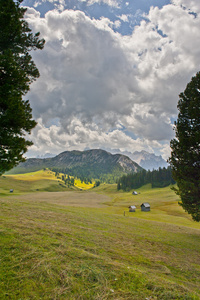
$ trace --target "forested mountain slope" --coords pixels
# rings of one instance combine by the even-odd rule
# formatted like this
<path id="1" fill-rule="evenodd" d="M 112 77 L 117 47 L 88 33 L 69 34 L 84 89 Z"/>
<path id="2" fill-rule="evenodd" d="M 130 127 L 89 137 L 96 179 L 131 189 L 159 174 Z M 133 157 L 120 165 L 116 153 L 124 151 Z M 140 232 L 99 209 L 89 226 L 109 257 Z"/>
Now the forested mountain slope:
<path id="1" fill-rule="evenodd" d="M 93 149 L 95 150 L 79 151 L 66 151 L 52 158 L 39 159 L 37 158 L 27 159 L 27 161 L 23 163 L 20 163 L 18 167 L 15 168 L 10 172 L 15 173 L 20 173 L 41 170 L 39 169 L 46 168 L 52 168 L 56 170 L 73 176 L 95 178 L 103 178 L 104 176 L 109 174 L 115 177 L 119 177 L 123 175 L 123 174 L 136 173 L 142 169 L 138 164 L 134 162 L 128 157 L 124 155 L 118 154 L 114 155 L 106 151 L 99 149 Z"/>

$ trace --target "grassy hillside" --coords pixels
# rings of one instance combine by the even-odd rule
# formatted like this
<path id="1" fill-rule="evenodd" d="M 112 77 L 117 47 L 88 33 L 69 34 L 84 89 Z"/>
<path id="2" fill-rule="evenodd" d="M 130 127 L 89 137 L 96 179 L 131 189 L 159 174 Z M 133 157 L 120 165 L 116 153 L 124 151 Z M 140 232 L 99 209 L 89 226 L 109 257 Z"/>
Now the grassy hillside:
<path id="1" fill-rule="evenodd" d="M 24 193 L 28 192 L 47 191 L 60 191 L 67 190 L 67 188 L 62 182 L 62 181 L 56 178 L 53 172 L 46 170 L 47 171 L 40 170 L 40 171 L 29 173 L 24 174 L 8 175 L 0 177 L 0 194 L 9 194 L 10 190 L 10 189 L 14 189 L 14 193 Z"/>
<path id="2" fill-rule="evenodd" d="M 177 203 L 177 197 L 170 188 L 156 189 L 146 186 L 138 190 L 139 195 L 135 196 L 130 193 L 116 192 L 116 185 L 102 185 L 97 188 L 86 191 L 39 192 L 31 192 L 32 184 L 36 182 L 30 179 L 40 174 L 30 174 L 21 181 L 10 177 L 0 179 L 0 243 L 1 253 L 0 276 L 0 299 L 96 299 L 134 299 L 138 300 L 147 299 L 200 299 L 200 224 L 193 222 Z M 139 210 L 140 204 L 147 201 L 151 204 L 151 211 L 146 213 Z M 17 191 L 11 194 L 7 190 L 11 183 L 18 181 Z M 135 213 L 129 213 L 127 207 L 134 203 L 138 208 Z M 46 178 L 52 183 L 58 183 L 55 179 Z"/>
<path id="3" fill-rule="evenodd" d="M 34 172 L 19 174 L 8 175 L 0 177 L 0 194 L 5 195 L 10 193 L 10 189 L 14 189 L 14 193 L 34 192 L 43 191 L 51 192 L 60 191 L 74 190 L 81 189 L 86 190 L 92 188 L 94 185 L 94 183 L 90 184 L 86 184 L 78 179 L 75 180 L 74 187 L 66 185 L 64 183 L 62 180 L 62 174 L 56 177 L 54 172 L 47 169 L 46 170 L 42 170 Z"/>

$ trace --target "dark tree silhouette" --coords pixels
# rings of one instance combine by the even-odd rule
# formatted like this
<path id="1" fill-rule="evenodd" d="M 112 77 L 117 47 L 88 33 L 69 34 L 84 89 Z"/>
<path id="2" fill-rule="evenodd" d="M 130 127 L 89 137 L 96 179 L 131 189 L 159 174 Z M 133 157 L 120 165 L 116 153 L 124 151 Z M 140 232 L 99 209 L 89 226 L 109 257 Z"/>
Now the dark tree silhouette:
<path id="1" fill-rule="evenodd" d="M 17 165 L 20 161 L 24 161 L 23 154 L 27 151 L 27 147 L 33 143 L 25 139 L 25 134 L 30 134 L 31 129 L 35 127 L 36 123 L 32 118 L 32 111 L 28 100 L 23 100 L 23 96 L 28 92 L 30 84 L 39 77 L 39 72 L 30 54 L 30 50 L 43 49 L 45 41 L 43 39 L 39 39 L 39 33 L 33 34 L 30 29 L 27 22 L 23 19 L 26 9 L 20 6 L 22 0 L 15 1 L 11 0 L 0 0 L 0 85 L 0 175 L 6 171 Z"/>
<path id="2" fill-rule="evenodd" d="M 170 143 L 172 151 L 169 161 L 172 169 L 173 176 L 177 183 L 178 188 L 174 190 L 181 198 L 180 204 L 192 217 L 196 221 L 200 221 L 200 71 L 191 80 L 188 84 L 184 92 L 179 95 L 178 107 L 179 111 L 177 122 L 175 122 L 175 137 Z"/>

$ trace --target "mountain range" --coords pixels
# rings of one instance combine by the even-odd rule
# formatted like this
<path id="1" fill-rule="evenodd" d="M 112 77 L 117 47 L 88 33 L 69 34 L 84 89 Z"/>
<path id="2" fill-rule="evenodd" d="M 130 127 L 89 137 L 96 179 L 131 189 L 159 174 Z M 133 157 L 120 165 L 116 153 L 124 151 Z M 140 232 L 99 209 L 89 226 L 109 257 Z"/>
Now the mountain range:
<path id="1" fill-rule="evenodd" d="M 159 169 L 160 168 L 168 167 L 169 166 L 167 162 L 163 159 L 161 155 L 155 155 L 154 153 L 150 153 L 144 150 L 139 152 L 140 151 L 130 152 L 126 151 L 122 152 L 118 149 L 113 150 L 111 149 L 104 149 L 104 150 L 113 154 L 121 154 L 127 156 L 133 161 L 146 170 L 150 170 L 150 171 Z M 45 154 L 36 158 L 51 158 L 56 156 L 56 155 L 51 153 L 47 153 Z M 89 150 L 91 149 L 86 149 Z"/>
<path id="2" fill-rule="evenodd" d="M 150 171 L 159 169 L 160 168 L 166 168 L 169 166 L 167 162 L 163 159 L 161 155 L 159 156 L 155 155 L 154 153 L 150 153 L 144 150 L 140 152 L 136 151 L 132 153 L 130 152 L 122 152 L 122 154 L 126 155 L 139 165 L 146 170 L 150 170 Z"/>
<path id="3" fill-rule="evenodd" d="M 114 180 L 114 179 L 118 178 L 124 174 L 132 173 L 136 173 L 142 169 L 137 163 L 132 161 L 129 157 L 121 154 L 112 154 L 104 150 L 98 149 L 82 151 L 65 151 L 54 157 L 46 158 L 30 158 L 13 169 L 8 173 L 23 173 L 27 172 L 36 171 L 45 168 L 50 168 L 73 176 L 82 177 L 87 177 L 97 179 L 97 178 L 104 179 L 110 177 Z"/>

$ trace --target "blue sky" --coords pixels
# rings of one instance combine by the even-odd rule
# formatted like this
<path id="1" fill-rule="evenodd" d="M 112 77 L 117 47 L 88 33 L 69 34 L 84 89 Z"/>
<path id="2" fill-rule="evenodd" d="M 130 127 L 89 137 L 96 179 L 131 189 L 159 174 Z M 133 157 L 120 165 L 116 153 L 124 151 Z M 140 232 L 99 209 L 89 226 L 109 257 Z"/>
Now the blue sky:
<path id="1" fill-rule="evenodd" d="M 28 152 L 28 157 L 42 155 L 48 152 L 56 154 L 66 150 L 82 150 L 90 148 L 117 149 L 131 152 L 144 150 L 161 155 L 166 159 L 170 154 L 169 140 L 174 137 L 173 120 L 177 118 L 177 108 L 178 96 L 185 88 L 187 84 L 200 68 L 200 51 L 199 47 L 200 33 L 200 4 L 195 0 L 175 0 L 171 1 L 161 0 L 135 0 L 131 1 L 109 0 L 25 0 L 22 4 L 27 7 L 26 19 L 34 32 L 40 31 L 41 35 L 46 40 L 45 49 L 33 52 L 33 58 L 41 74 L 40 78 L 31 85 L 31 89 L 27 97 L 30 101 L 33 112 L 33 117 L 39 122 L 30 137 L 34 144 Z"/>
<path id="2" fill-rule="evenodd" d="M 82 11 L 91 18 L 99 19 L 102 17 L 110 18 L 109 19 L 114 22 L 118 20 L 121 22 L 121 26 L 114 29 L 124 35 L 132 33 L 134 26 L 138 25 L 143 18 L 143 13 L 147 14 L 149 11 L 151 6 L 155 7 L 156 6 L 161 8 L 171 2 L 168 0 L 138 0 L 126 1 L 122 0 L 118 1 L 92 1 L 84 0 L 86 1 L 74 0 L 57 1 L 39 0 L 36 1 L 32 0 L 24 0 L 23 5 L 25 6 L 34 7 L 40 12 L 42 17 L 49 11 L 55 9 L 62 11 L 66 9 L 69 10 L 78 10 Z M 122 15 L 127 16 L 127 20 L 125 22 L 120 18 Z"/>

